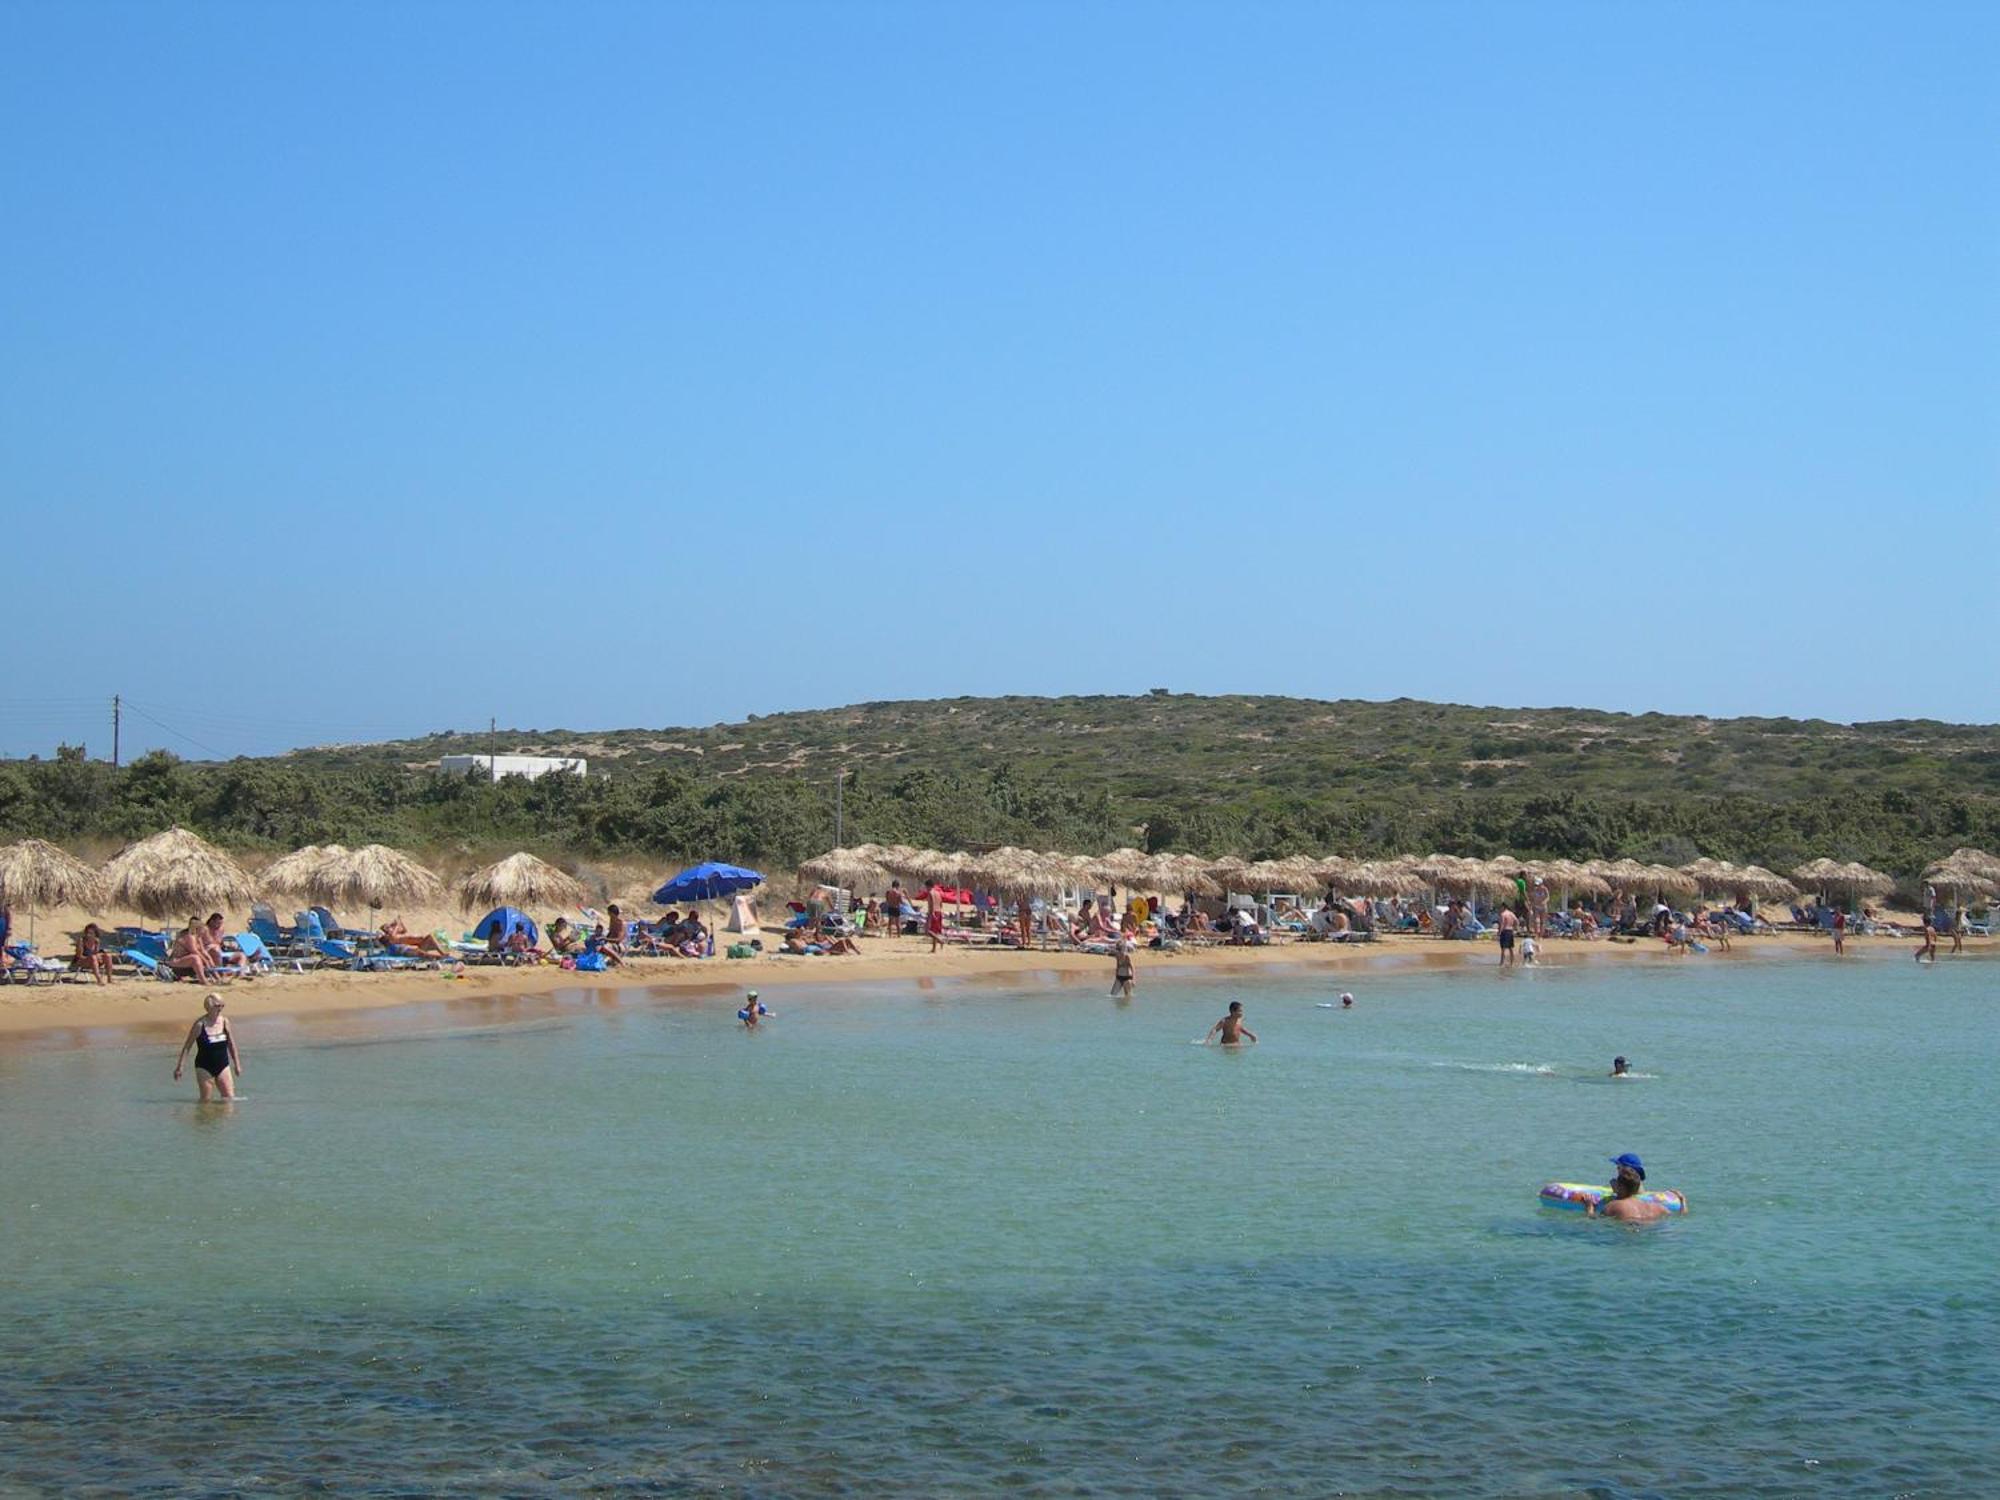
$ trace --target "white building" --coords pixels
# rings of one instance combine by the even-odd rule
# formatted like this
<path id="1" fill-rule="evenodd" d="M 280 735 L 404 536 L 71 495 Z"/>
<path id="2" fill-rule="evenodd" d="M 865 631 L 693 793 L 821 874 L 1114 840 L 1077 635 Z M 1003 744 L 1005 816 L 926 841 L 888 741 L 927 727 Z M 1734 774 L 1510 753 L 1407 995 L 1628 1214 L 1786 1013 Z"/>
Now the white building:
<path id="1" fill-rule="evenodd" d="M 439 764 L 442 771 L 449 774 L 475 773 L 492 780 L 511 775 L 521 775 L 531 780 L 551 772 L 568 771 L 582 776 L 587 774 L 587 759 L 574 757 L 551 757 L 501 754 L 497 755 L 458 754 L 442 756 Z"/>

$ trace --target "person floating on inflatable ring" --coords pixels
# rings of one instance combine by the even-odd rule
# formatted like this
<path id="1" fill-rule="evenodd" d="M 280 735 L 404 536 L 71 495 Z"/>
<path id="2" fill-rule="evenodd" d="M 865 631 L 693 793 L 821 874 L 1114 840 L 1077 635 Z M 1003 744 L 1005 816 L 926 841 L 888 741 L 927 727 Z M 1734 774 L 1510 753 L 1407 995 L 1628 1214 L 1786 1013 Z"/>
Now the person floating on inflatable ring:
<path id="1" fill-rule="evenodd" d="M 1646 1176 L 1641 1158 L 1632 1152 L 1610 1159 L 1617 1168 L 1617 1174 L 1610 1188 L 1611 1197 L 1600 1206 L 1593 1204 L 1585 1206 L 1589 1215 L 1635 1222 L 1643 1222 L 1664 1218 L 1668 1211 L 1659 1204 L 1645 1200 L 1640 1196 Z"/>

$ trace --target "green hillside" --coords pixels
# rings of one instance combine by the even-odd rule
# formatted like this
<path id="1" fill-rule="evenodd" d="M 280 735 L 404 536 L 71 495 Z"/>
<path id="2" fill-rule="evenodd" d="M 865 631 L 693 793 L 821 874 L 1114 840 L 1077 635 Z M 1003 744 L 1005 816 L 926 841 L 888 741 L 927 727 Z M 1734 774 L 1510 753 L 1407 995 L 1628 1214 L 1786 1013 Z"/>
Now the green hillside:
<path id="1" fill-rule="evenodd" d="M 276 847 L 339 838 L 476 848 L 523 844 L 559 853 L 723 854 L 783 863 L 832 842 L 834 775 L 845 770 L 846 837 L 953 847 L 999 841 L 1084 849 L 1126 844 L 1258 855 L 1325 849 L 1364 854 L 1414 850 L 1686 859 L 1700 853 L 1783 866 L 1823 853 L 1908 872 L 1958 844 L 2000 845 L 2000 728 L 1914 720 L 1861 724 L 1383 702 L 1154 694 L 1137 697 L 1004 698 L 874 703 L 710 726 L 616 731 L 518 730 L 304 750 L 279 758 L 198 765 L 155 754 L 118 773 L 76 757 L 0 767 L 0 830 L 60 837 L 131 836 L 177 819 L 231 843 Z M 587 756 L 591 776 L 488 785 L 437 774 L 439 756 L 490 750 Z"/>

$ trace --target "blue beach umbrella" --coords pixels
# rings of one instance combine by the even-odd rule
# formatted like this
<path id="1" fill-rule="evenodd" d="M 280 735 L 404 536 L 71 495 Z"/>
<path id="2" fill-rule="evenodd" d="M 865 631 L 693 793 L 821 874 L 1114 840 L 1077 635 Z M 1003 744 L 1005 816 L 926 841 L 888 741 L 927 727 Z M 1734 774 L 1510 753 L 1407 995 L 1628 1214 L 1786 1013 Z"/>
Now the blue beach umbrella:
<path id="1" fill-rule="evenodd" d="M 737 892 L 763 883 L 764 878 L 759 872 L 718 862 L 707 862 L 680 872 L 654 893 L 653 901 L 663 906 L 724 899 Z"/>

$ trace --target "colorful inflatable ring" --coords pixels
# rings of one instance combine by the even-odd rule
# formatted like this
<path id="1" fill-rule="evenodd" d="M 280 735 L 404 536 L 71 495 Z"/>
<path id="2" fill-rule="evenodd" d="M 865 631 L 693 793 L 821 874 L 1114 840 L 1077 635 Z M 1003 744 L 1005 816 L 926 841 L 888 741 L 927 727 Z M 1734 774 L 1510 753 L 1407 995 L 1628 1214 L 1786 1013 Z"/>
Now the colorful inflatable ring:
<path id="1" fill-rule="evenodd" d="M 1550 1182 L 1541 1187 L 1539 1197 L 1543 1206 L 1563 1210 L 1582 1212 L 1589 1208 L 1600 1208 L 1610 1196 L 1610 1188 L 1600 1185 L 1563 1182 Z M 1686 1212 L 1687 1202 L 1678 1190 L 1661 1189 L 1644 1191 L 1637 1195 L 1640 1200 L 1654 1204 L 1671 1214 Z"/>

